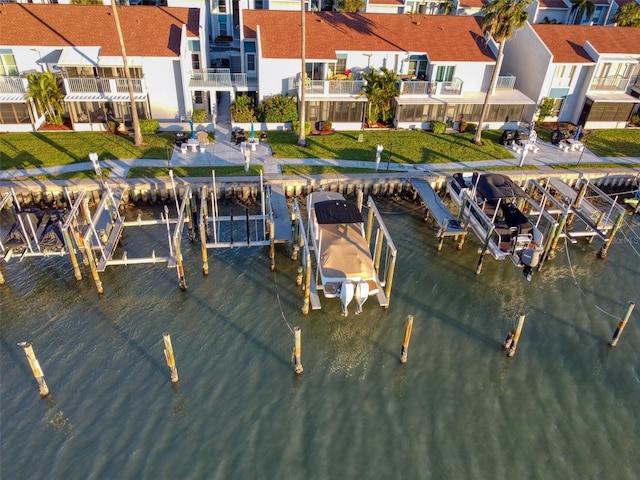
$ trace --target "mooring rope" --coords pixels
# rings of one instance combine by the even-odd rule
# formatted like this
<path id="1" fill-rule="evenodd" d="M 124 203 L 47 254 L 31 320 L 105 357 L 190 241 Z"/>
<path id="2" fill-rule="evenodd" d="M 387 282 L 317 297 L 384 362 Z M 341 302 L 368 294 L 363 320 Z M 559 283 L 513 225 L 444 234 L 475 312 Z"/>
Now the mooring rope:
<path id="1" fill-rule="evenodd" d="M 586 294 L 579 284 L 574 272 L 570 257 L 566 233 L 567 233 L 566 226 L 565 227 L 565 250 L 567 255 L 567 259 L 569 264 L 570 271 L 572 275 L 575 284 L 580 292 L 586 299 L 588 298 Z M 619 318 L 619 317 L 608 312 L 603 309 L 591 301 L 590 303 L 598 310 L 607 315 L 613 318 Z"/>
<path id="2" fill-rule="evenodd" d="M 280 297 L 279 292 L 277 281 L 277 275 L 275 270 L 273 273 L 274 282 L 276 291 L 276 296 L 278 304 L 280 309 L 281 315 L 285 323 L 292 334 L 294 334 L 294 330 L 293 329 L 287 320 L 283 309 Z"/>

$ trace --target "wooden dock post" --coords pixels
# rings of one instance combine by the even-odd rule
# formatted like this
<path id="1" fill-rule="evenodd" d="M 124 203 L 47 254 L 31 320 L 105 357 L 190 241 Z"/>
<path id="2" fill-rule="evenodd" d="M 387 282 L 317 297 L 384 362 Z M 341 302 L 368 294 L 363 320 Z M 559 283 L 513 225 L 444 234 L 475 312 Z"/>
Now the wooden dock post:
<path id="1" fill-rule="evenodd" d="M 269 222 L 269 234 L 270 244 L 269 249 L 270 265 L 270 269 L 272 272 L 275 271 L 275 226 L 274 222 Z"/>
<path id="2" fill-rule="evenodd" d="M 80 232 L 79 235 L 81 241 L 85 248 L 85 251 L 92 274 L 98 293 L 102 294 L 104 292 L 97 268 L 96 263 L 91 246 L 91 235 L 85 239 Z M 91 216 L 88 203 L 89 201 L 85 195 L 82 204 L 83 211 L 87 225 L 91 225 Z"/>
<path id="3" fill-rule="evenodd" d="M 298 255 L 300 247 L 299 244 L 299 240 L 300 234 L 299 230 L 300 226 L 300 220 L 298 214 L 295 212 L 293 212 L 292 217 L 292 224 L 293 236 L 292 247 L 291 260 L 296 261 L 298 260 Z"/>
<path id="4" fill-rule="evenodd" d="M 191 204 L 193 200 L 191 195 L 187 195 L 186 199 L 184 216 L 184 220 L 187 225 L 188 231 L 188 237 L 191 243 L 195 241 L 195 236 L 194 227 L 192 219 L 192 209 Z"/>
<path id="5" fill-rule="evenodd" d="M 541 257 L 540 261 L 537 267 L 537 271 L 542 270 L 543 265 L 547 258 L 549 258 L 551 250 L 551 246 L 554 238 L 559 227 L 559 223 L 555 223 L 551 228 L 548 235 L 545 236 L 545 241 L 543 253 Z"/>
<path id="6" fill-rule="evenodd" d="M 610 231 L 607 240 L 601 248 L 598 254 L 601 258 L 606 258 L 608 250 L 617 232 L 620 228 L 623 222 L 625 213 L 624 211 L 619 214 L 613 227 Z"/>
<path id="7" fill-rule="evenodd" d="M 80 270 L 78 261 L 75 254 L 75 250 L 72 242 L 70 233 L 69 233 L 68 229 L 61 228 L 63 235 L 64 241 L 68 250 L 70 258 L 73 267 L 75 279 L 79 281 L 82 280 L 82 275 Z"/>
<path id="8" fill-rule="evenodd" d="M 207 201 L 208 203 L 207 187 L 203 186 L 201 190 L 201 219 L 199 223 L 199 230 L 201 246 L 201 251 L 203 266 L 203 274 L 208 275 L 209 271 L 207 247 L 207 236 L 208 214 Z"/>
<path id="9" fill-rule="evenodd" d="M 183 261 L 181 251 L 180 241 L 178 240 L 174 242 L 174 247 L 176 266 L 179 283 L 179 288 L 184 291 L 187 289 L 186 279 L 184 273 Z"/>
<path id="10" fill-rule="evenodd" d="M 492 225 L 487 234 L 481 251 L 476 270 L 476 275 L 480 274 L 482 269 L 484 257 L 486 255 L 490 240 L 495 228 L 494 225 L 493 227 Z"/>
<path id="11" fill-rule="evenodd" d="M 164 352 L 168 367 L 169 367 L 171 378 L 172 383 L 178 383 L 178 375 L 177 368 L 175 364 L 175 359 L 172 346 L 170 335 L 167 331 L 163 335 L 164 343 L 165 347 Z"/>
<path id="12" fill-rule="evenodd" d="M 369 208 L 369 210 L 366 225 L 365 234 L 365 238 L 368 244 L 371 242 L 371 237 L 373 228 L 374 218 L 374 212 L 373 208 Z"/>
<path id="13" fill-rule="evenodd" d="M 408 348 L 412 331 L 413 321 L 413 315 L 408 315 L 405 327 L 404 337 L 402 346 L 401 350 L 400 363 L 407 363 L 408 352 Z"/>
<path id="14" fill-rule="evenodd" d="M 294 370 L 296 374 L 301 374 L 303 371 L 303 367 L 301 363 L 301 331 L 299 325 L 294 328 L 294 337 L 295 341 L 293 354 L 294 360 Z"/>
<path id="15" fill-rule="evenodd" d="M 311 258 L 310 253 L 307 253 L 306 258 L 305 278 L 304 295 L 304 300 L 302 309 L 302 313 L 305 315 L 309 314 L 310 304 L 311 277 Z"/>
<path id="16" fill-rule="evenodd" d="M 619 323 L 618 327 L 616 329 L 611 341 L 610 340 L 609 346 L 613 347 L 617 346 L 620 336 L 626 325 L 635 306 L 635 303 L 630 301 L 626 312 L 624 316 Z"/>
<path id="17" fill-rule="evenodd" d="M 510 330 L 508 335 L 503 345 L 503 349 L 507 350 L 507 355 L 510 357 L 514 357 L 516 350 L 518 341 L 522 330 L 525 319 L 525 315 L 521 314 L 515 323 Z"/>
<path id="18" fill-rule="evenodd" d="M 44 375 L 37 359 L 34 352 L 31 344 L 26 342 L 22 342 L 17 344 L 23 348 L 29 364 L 39 387 L 39 391 L 40 395 L 44 397 L 49 395 L 49 390 L 44 378 Z"/>

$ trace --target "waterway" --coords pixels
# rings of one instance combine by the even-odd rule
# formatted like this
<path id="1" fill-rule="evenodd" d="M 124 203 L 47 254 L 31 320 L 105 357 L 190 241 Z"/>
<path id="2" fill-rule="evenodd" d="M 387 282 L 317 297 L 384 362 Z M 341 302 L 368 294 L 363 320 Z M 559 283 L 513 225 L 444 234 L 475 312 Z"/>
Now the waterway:
<path id="1" fill-rule="evenodd" d="M 475 276 L 478 242 L 469 240 L 461 252 L 448 240 L 438 253 L 434 230 L 426 227 L 420 210 L 410 203 L 386 201 L 378 204 L 399 251 L 389 310 L 383 310 L 370 298 L 361 316 L 341 317 L 337 300 L 323 300 L 323 310 L 301 315 L 302 293 L 295 284 L 296 268 L 283 245 L 276 248 L 276 273 L 270 273 L 266 247 L 210 251 L 210 275 L 202 275 L 199 244 L 183 243 L 188 291 L 179 290 L 175 271 L 160 265 L 110 267 L 101 276 L 105 293 L 99 296 L 86 269 L 81 283 L 75 280 L 68 258 L 15 260 L 2 266 L 7 284 L 1 288 L 0 478 L 5 479 L 339 479 L 636 479 L 640 470 L 640 313 L 637 307 L 615 350 L 607 345 L 630 300 L 640 304 L 640 218 L 630 218 L 604 260 L 596 257 L 600 242 L 561 245 L 555 258 L 529 283 L 510 261 L 485 260 L 482 274 Z M 129 256 L 163 255 L 164 229 L 128 229 L 122 243 Z M 16 343 L 31 341 L 52 394 L 42 400 L 22 350 Z M 507 359 L 501 346 L 513 322 L 523 312 L 527 317 L 515 357 Z M 180 382 L 172 386 L 163 353 L 163 331 L 171 333 Z M 291 362 L 293 336 L 290 327 L 301 326 L 303 375 L 295 376 Z M 407 364 L 398 363 L 407 315 L 415 316 Z M 1 219 L 4 233 L 9 221 L 5 211 Z"/>

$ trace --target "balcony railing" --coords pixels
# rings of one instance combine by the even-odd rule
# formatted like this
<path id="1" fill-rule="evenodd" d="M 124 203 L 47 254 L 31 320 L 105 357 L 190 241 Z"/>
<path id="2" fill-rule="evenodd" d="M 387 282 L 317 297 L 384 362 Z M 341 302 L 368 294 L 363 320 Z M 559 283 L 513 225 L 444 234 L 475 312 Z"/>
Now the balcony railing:
<path id="1" fill-rule="evenodd" d="M 64 78 L 65 89 L 67 93 L 98 93 L 107 95 L 111 94 L 128 93 L 128 86 L 126 78 Z M 137 78 L 132 79 L 134 93 L 145 94 L 146 91 L 143 79 Z"/>
<path id="2" fill-rule="evenodd" d="M 618 75 L 607 77 L 595 77 L 592 82 L 590 86 L 590 90 L 622 91 L 625 91 L 629 82 L 629 78 Z"/>
<path id="3" fill-rule="evenodd" d="M 15 94 L 27 93 L 28 89 L 28 83 L 25 78 L 17 77 L 8 77 L 0 76 L 0 93 L 4 94 L 8 94 L 17 93 Z"/>
<path id="4" fill-rule="evenodd" d="M 436 90 L 437 90 L 438 82 L 408 80 L 400 82 L 401 88 L 401 95 L 430 95 L 435 94 Z"/>
<path id="5" fill-rule="evenodd" d="M 498 76 L 496 83 L 496 89 L 513 89 L 515 85 L 516 79 L 516 77 L 512 75 L 506 75 L 504 76 Z"/>
<path id="6" fill-rule="evenodd" d="M 196 88 L 220 88 L 243 87 L 247 87 L 247 74 L 239 73 L 231 73 L 229 69 L 203 69 L 189 72 L 189 87 Z"/>

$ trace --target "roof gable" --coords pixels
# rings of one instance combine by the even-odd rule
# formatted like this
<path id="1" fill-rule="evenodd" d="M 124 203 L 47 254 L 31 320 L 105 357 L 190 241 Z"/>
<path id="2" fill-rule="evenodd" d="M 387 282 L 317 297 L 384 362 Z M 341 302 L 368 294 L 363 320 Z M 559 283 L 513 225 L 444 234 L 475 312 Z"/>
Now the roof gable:
<path id="1" fill-rule="evenodd" d="M 640 29 L 628 27 L 587 26 L 569 25 L 555 25 L 537 24 L 531 26 L 554 57 L 554 63 L 590 63 L 595 60 L 588 55 L 584 48 L 586 41 L 590 43 L 596 51 L 602 54 L 617 54 L 640 55 Z"/>
<path id="2" fill-rule="evenodd" d="M 306 58 L 327 59 L 336 58 L 336 51 L 426 52 L 432 61 L 448 62 L 495 62 L 495 57 L 485 42 L 478 18 L 469 16 L 405 15 L 323 12 L 307 12 L 305 21 L 306 29 Z M 301 48 L 301 14 L 295 11 L 245 10 L 243 14 L 243 30 L 246 38 L 255 38 L 258 24 L 261 32 L 262 54 L 264 58 L 300 58 Z"/>
<path id="3" fill-rule="evenodd" d="M 121 52 L 115 24 L 110 6 L 96 5 L 62 5 L 1 3 L 0 8 L 0 45 L 49 46 L 53 47 L 66 46 L 101 46 L 101 56 L 120 56 Z M 191 8 L 177 8 L 142 6 L 129 7 L 119 6 L 118 12 L 128 55 L 150 57 L 179 56 L 182 24 L 186 25 L 190 36 L 197 37 L 199 10 Z"/>

